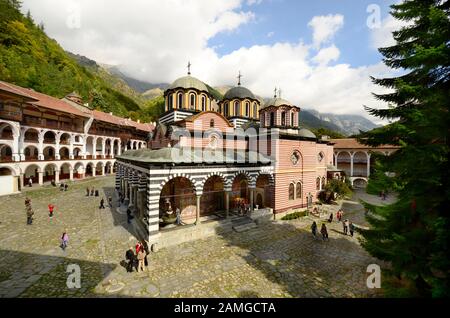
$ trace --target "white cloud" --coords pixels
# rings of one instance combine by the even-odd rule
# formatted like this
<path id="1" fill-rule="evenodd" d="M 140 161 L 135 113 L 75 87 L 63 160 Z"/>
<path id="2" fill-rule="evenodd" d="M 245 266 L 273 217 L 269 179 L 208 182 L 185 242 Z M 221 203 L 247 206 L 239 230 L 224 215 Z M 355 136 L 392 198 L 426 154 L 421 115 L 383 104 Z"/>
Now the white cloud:
<path id="1" fill-rule="evenodd" d="M 326 65 L 330 62 L 333 61 L 337 61 L 340 55 L 340 52 L 338 48 L 333 44 L 332 46 L 325 48 L 321 49 L 317 54 L 312 60 L 318 64 L 321 65 Z"/>
<path id="2" fill-rule="evenodd" d="M 393 45 L 396 43 L 391 32 L 399 30 L 401 27 L 409 25 L 407 22 L 395 19 L 393 16 L 390 15 L 381 21 L 380 27 L 373 27 L 371 34 L 371 46 L 376 49 L 379 48 L 388 47 Z"/>
<path id="3" fill-rule="evenodd" d="M 258 5 L 262 3 L 262 0 L 247 0 L 247 5 L 249 6 L 254 5 Z"/>
<path id="4" fill-rule="evenodd" d="M 192 74 L 213 86 L 234 85 L 239 69 L 243 74 L 242 83 L 256 94 L 264 97 L 271 96 L 275 86 L 282 88 L 283 97 L 304 108 L 312 108 L 321 112 L 361 114 L 370 117 L 363 111 L 363 105 L 384 106 L 372 97 L 371 92 L 382 92 L 379 87 L 373 85 L 368 77 L 387 73 L 388 69 L 381 64 L 355 68 L 346 64 L 329 65 L 330 61 L 338 62 L 340 51 L 333 43 L 317 51 L 318 45 L 330 42 L 336 32 L 342 27 L 344 19 L 340 14 L 313 18 L 309 24 L 313 30 L 314 43 L 275 43 L 271 45 L 256 45 L 240 48 L 220 57 L 214 47 L 208 46 L 208 41 L 221 32 L 239 32 L 239 27 L 256 19 L 251 11 L 242 11 L 243 0 L 209 0 L 207 5 L 202 1 L 172 0 L 160 1 L 134 0 L 133 5 L 119 0 L 70 0 L 64 2 L 57 0 L 24 1 L 24 11 L 30 8 L 35 20 L 45 22 L 46 32 L 68 50 L 88 57 L 102 63 L 121 65 L 122 71 L 138 79 L 154 83 L 170 82 L 186 74 L 186 64 L 189 59 L 192 64 Z M 75 4 L 81 8 L 80 28 L 67 28 L 67 20 L 73 18 L 74 9 L 69 6 Z"/>
<path id="5" fill-rule="evenodd" d="M 324 16 L 315 16 L 307 25 L 313 29 L 313 45 L 318 48 L 322 43 L 326 43 L 330 41 L 334 36 L 337 31 L 342 27 L 344 23 L 344 19 L 343 15 L 339 14 L 332 15 L 331 14 Z"/>

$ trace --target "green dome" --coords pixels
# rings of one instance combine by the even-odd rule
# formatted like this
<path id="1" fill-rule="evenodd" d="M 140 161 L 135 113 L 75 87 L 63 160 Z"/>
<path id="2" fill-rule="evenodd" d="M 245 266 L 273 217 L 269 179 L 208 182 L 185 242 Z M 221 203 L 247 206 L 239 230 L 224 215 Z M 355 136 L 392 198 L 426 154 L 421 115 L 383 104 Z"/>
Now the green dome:
<path id="1" fill-rule="evenodd" d="M 177 79 L 169 86 L 168 90 L 179 88 L 190 89 L 195 89 L 199 91 L 209 92 L 206 86 L 203 82 L 196 78 L 189 75 Z"/>
<path id="2" fill-rule="evenodd" d="M 244 87 L 240 86 L 236 86 L 228 90 L 225 94 L 223 99 L 226 100 L 231 100 L 236 98 L 239 99 L 243 99 L 247 98 L 252 99 L 256 99 L 253 93 L 248 89 Z"/>
<path id="3" fill-rule="evenodd" d="M 299 134 L 301 137 L 312 138 L 316 139 L 317 138 L 314 133 L 313 134 L 310 130 L 303 128 L 299 130 Z"/>
<path id="4" fill-rule="evenodd" d="M 295 107 L 295 105 L 294 105 L 288 101 L 281 98 L 275 97 L 277 98 L 273 98 L 266 102 L 263 108 L 271 106 L 276 106 L 274 107 L 283 106 L 288 106 Z"/>

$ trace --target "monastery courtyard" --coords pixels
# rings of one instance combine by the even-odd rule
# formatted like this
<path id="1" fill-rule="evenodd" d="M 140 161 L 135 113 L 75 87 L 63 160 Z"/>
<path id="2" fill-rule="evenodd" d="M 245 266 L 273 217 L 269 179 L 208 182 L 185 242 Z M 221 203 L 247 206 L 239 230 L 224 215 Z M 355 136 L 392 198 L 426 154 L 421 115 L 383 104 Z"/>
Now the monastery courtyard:
<path id="1" fill-rule="evenodd" d="M 0 198 L 0 297 L 242 297 L 380 297 L 382 292 L 366 288 L 367 266 L 373 263 L 381 265 L 381 262 L 369 256 L 360 246 L 357 239 L 342 234 L 342 225 L 334 221 L 331 226 L 327 223 L 330 238 L 328 242 L 314 239 L 310 233 L 311 217 L 290 221 L 275 221 L 241 233 L 232 231 L 158 251 L 149 255 L 150 266 L 145 273 L 127 273 L 121 263 L 128 248 L 136 243 L 132 226 L 127 224 L 126 215 L 115 209 L 114 180 L 112 176 L 78 182 L 70 185 L 68 192 L 60 192 L 59 187 L 32 188 L 21 194 Z M 363 207 L 355 201 L 343 201 L 345 216 L 359 225 L 365 225 Z M 79 265 L 81 270 L 81 289 L 70 289 L 65 285 L 69 274 L 66 267 L 71 264 Z M 30 199 L 36 215 L 32 226 L 27 226 L 24 200 L 27 195 Z M 61 233 L 68 230 L 69 245 L 65 252 L 59 247 Z M 100 197 L 85 197 L 85 187 L 94 187 L 100 191 Z M 50 202 L 56 206 L 54 217 L 50 221 L 47 206 Z M 379 198 L 367 195 L 360 191 L 354 197 L 362 196 L 376 202 Z M 107 199 L 108 195 L 113 195 L 113 209 L 108 208 Z M 101 196 L 106 197 L 104 210 L 98 209 Z M 339 206 L 325 207 L 335 212 Z"/>

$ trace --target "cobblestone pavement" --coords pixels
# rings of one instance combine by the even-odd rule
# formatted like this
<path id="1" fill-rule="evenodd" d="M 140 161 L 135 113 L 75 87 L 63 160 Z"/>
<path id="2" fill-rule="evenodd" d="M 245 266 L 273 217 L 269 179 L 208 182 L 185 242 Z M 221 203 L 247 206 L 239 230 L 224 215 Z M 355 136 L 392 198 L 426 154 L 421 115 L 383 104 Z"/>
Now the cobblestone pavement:
<path id="1" fill-rule="evenodd" d="M 106 199 L 113 191 L 114 180 L 111 176 L 97 179 L 82 181 L 71 185 L 66 193 L 54 188 L 37 189 L 23 194 L 0 198 L 0 293 L 0 297 L 241 297 L 380 297 L 382 292 L 366 288 L 367 266 L 372 263 L 383 264 L 367 254 L 360 246 L 357 239 L 342 234 L 342 225 L 336 222 L 327 223 L 330 237 L 329 241 L 314 239 L 310 233 L 309 227 L 312 221 L 309 217 L 291 221 L 276 221 L 242 233 L 231 232 L 184 244 L 149 255 L 150 266 L 147 271 L 139 273 L 127 273 L 121 262 L 128 247 L 135 244 L 133 231 L 126 222 L 126 215 L 117 212 L 116 208 L 98 209 L 100 197 L 85 197 L 85 188 L 94 186 Z M 77 264 L 81 270 L 81 289 L 69 289 L 66 283 L 69 275 L 66 271 L 69 264 Z M 355 222 L 363 220 L 363 212 L 360 205 L 345 200 L 346 216 Z M 24 200 L 26 196 L 30 197 L 36 214 L 33 226 L 26 225 Z M 65 229 L 69 234 L 69 245 L 65 252 L 59 247 L 61 234 Z M 54 218 L 49 220 L 47 205 L 51 202 L 56 206 Z M 331 206 L 329 211 L 336 211 L 339 206 Z"/>

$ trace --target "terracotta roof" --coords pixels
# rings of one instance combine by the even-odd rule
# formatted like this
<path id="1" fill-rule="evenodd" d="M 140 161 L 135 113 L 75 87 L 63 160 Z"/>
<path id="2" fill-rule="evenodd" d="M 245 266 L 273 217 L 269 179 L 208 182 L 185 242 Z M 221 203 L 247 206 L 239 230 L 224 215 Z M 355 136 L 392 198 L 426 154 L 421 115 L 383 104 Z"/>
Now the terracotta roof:
<path id="1" fill-rule="evenodd" d="M 36 101 L 36 99 L 29 95 L 23 92 L 16 88 L 15 87 L 14 85 L 0 81 L 0 89 L 1 91 L 5 91 L 12 94 L 22 97 L 31 101 Z"/>
<path id="2" fill-rule="evenodd" d="M 95 110 L 93 110 L 94 119 L 100 121 L 102 121 L 110 123 L 117 125 L 123 125 L 123 120 L 125 119 L 107 113 Z"/>
<path id="3" fill-rule="evenodd" d="M 19 92 L 36 100 L 30 103 L 44 108 L 45 108 L 63 112 L 79 116 L 86 117 L 90 115 L 83 112 L 63 101 L 57 98 L 41 93 L 36 92 L 36 91 L 18 86 L 8 83 L 0 82 L 3 84 Z"/>
<path id="4" fill-rule="evenodd" d="M 28 99 L 30 103 L 41 107 L 54 110 L 68 113 L 83 117 L 90 117 L 93 115 L 95 120 L 106 122 L 116 125 L 134 127 L 139 130 L 149 132 L 154 130 L 154 126 L 148 123 L 139 123 L 107 113 L 95 110 L 91 111 L 86 108 L 85 113 L 73 105 L 71 105 L 69 100 L 67 101 L 60 99 L 54 97 L 12 84 L 0 81 L 0 91 L 2 90 Z"/>
<path id="5" fill-rule="evenodd" d="M 335 149 L 367 149 L 378 148 L 376 149 L 383 148 L 396 149 L 400 147 L 396 146 L 390 145 L 382 145 L 375 147 L 364 145 L 358 142 L 357 139 L 353 138 L 345 138 L 343 139 L 330 139 L 329 142 L 333 143 Z"/>

